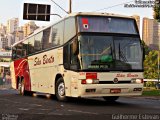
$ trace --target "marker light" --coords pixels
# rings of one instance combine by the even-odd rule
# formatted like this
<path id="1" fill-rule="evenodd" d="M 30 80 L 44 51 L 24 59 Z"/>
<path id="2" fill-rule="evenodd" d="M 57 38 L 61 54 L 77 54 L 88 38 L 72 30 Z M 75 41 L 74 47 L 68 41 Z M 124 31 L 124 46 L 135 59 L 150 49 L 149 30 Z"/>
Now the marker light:
<path id="1" fill-rule="evenodd" d="M 98 84 L 99 82 L 99 80 L 97 79 L 84 79 L 86 80 L 82 80 L 81 83 L 82 84 Z"/>
<path id="2" fill-rule="evenodd" d="M 131 83 L 143 83 L 143 79 L 133 79 L 132 78 Z"/>

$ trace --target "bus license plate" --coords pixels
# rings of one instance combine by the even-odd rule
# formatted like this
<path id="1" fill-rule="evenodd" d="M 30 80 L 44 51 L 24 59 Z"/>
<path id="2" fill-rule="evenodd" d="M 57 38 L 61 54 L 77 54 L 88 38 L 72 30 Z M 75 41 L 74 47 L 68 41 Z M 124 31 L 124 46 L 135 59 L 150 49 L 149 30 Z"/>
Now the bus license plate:
<path id="1" fill-rule="evenodd" d="M 121 89 L 110 89 L 110 93 L 121 93 Z"/>

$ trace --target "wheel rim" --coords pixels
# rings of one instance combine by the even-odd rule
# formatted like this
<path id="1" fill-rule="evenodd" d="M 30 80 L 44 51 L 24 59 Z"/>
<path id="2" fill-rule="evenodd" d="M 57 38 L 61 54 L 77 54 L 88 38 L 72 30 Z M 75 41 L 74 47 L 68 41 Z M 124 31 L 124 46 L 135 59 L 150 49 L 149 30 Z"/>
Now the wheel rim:
<path id="1" fill-rule="evenodd" d="M 18 87 L 20 94 L 23 94 L 24 92 L 24 85 L 21 81 L 18 85 Z"/>
<path id="2" fill-rule="evenodd" d="M 18 85 L 18 89 L 21 93 L 21 83 L 19 83 Z"/>
<path id="3" fill-rule="evenodd" d="M 21 88 L 21 92 L 23 95 L 24 91 L 24 84 L 22 82 Z"/>
<path id="4" fill-rule="evenodd" d="M 58 88 L 58 92 L 59 96 L 64 96 L 65 92 L 65 87 L 63 82 L 59 84 Z"/>

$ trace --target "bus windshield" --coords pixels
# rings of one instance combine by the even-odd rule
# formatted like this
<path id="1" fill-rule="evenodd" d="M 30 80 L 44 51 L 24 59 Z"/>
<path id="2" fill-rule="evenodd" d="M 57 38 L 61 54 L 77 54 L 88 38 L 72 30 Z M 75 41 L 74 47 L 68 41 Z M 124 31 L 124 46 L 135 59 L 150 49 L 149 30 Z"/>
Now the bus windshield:
<path id="1" fill-rule="evenodd" d="M 94 36 L 88 35 L 80 35 L 78 39 L 80 44 L 80 52 L 82 69 L 85 70 L 108 70 L 112 71 L 117 70 L 128 70 L 126 71 L 133 70 L 142 70 L 142 52 L 140 44 L 140 41 L 138 37 L 133 37 L 105 36 L 98 36 L 92 35 Z"/>

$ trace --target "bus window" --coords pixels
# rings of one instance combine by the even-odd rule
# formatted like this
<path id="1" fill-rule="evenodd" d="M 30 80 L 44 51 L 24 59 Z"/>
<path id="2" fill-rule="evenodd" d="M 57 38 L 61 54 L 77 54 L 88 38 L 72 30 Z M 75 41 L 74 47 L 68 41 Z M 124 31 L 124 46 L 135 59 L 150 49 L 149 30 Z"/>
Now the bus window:
<path id="1" fill-rule="evenodd" d="M 64 67 L 65 69 L 69 69 L 70 67 L 70 45 L 68 44 L 67 43 L 64 47 L 63 51 L 64 55 L 63 53 L 63 59 Z"/>
<path id="2" fill-rule="evenodd" d="M 70 51 L 70 59 L 71 69 L 76 70 L 80 67 L 80 63 L 78 57 L 79 52 L 78 45 L 78 40 L 74 38 L 75 39 L 71 42 L 70 47 L 71 48 Z"/>
<path id="3" fill-rule="evenodd" d="M 12 47 L 12 60 L 16 59 L 16 47 L 14 47 L 16 46 Z"/>
<path id="4" fill-rule="evenodd" d="M 23 45 L 22 56 L 27 56 L 28 54 L 28 41 L 27 40 L 23 42 Z"/>
<path id="5" fill-rule="evenodd" d="M 34 49 L 34 37 L 32 37 L 28 39 L 28 53 L 29 55 L 34 53 L 35 52 Z"/>
<path id="6" fill-rule="evenodd" d="M 68 41 L 76 35 L 76 31 L 75 18 L 69 18 L 65 20 L 65 24 L 64 35 L 64 43 Z"/>
<path id="7" fill-rule="evenodd" d="M 43 33 L 43 47 L 42 45 L 43 49 L 47 49 L 52 47 L 51 35 L 52 31 L 51 33 L 51 27 L 49 28 L 44 30 Z"/>
<path id="8" fill-rule="evenodd" d="M 52 39 L 52 43 L 53 47 L 60 45 L 64 44 L 63 43 L 63 34 L 64 22 L 61 22 L 57 24 L 52 27 L 52 36 L 53 34 Z"/>
<path id="9" fill-rule="evenodd" d="M 69 69 L 76 70 L 80 68 L 80 64 L 78 56 L 79 52 L 78 45 L 78 40 L 74 38 L 74 40 L 73 41 L 68 43 L 64 46 L 63 53 L 64 53 L 63 56 L 64 67 L 65 69 Z"/>
<path id="10" fill-rule="evenodd" d="M 35 52 L 41 51 L 42 49 L 42 41 L 43 33 L 41 32 L 36 35 L 35 36 L 35 41 L 34 46 Z"/>
<path id="11" fill-rule="evenodd" d="M 24 44 L 20 43 L 16 46 L 16 58 L 21 58 L 22 56 L 23 45 Z"/>

